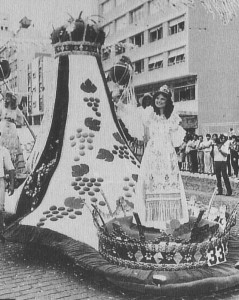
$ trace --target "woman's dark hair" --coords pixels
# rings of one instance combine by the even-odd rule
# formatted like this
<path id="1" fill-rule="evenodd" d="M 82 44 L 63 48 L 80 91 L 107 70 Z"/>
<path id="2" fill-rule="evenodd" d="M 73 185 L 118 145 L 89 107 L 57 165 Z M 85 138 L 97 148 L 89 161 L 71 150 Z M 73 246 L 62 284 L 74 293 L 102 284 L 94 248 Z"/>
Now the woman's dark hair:
<path id="1" fill-rule="evenodd" d="M 174 107 L 171 97 L 171 93 L 167 94 L 160 91 L 156 92 L 153 96 L 152 106 L 154 110 L 155 113 L 158 114 L 159 114 L 159 110 L 156 106 L 155 103 L 155 99 L 161 94 L 166 97 L 167 100 L 166 103 L 164 114 L 167 119 L 170 118 L 171 115 L 173 111 Z"/>
<path id="2" fill-rule="evenodd" d="M 13 95 L 11 93 L 7 93 L 6 95 L 5 102 L 5 108 L 9 108 L 10 105 L 10 109 L 15 110 L 17 107 L 17 98 Z M 7 97 L 8 95 L 10 98 L 11 99 L 6 99 Z"/>

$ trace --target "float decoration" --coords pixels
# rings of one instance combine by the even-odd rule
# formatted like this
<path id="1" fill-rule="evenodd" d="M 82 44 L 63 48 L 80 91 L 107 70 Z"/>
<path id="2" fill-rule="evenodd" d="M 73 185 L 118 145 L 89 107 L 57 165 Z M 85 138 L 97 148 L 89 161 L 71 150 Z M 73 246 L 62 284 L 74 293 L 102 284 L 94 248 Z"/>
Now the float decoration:
<path id="1" fill-rule="evenodd" d="M 77 25 L 73 22 L 54 31 L 52 36 L 58 67 L 52 121 L 44 148 L 39 154 L 31 174 L 23 184 L 20 191 L 14 193 L 16 204 L 16 222 L 9 226 L 4 233 L 5 240 L 27 243 L 38 243 L 57 248 L 59 252 L 72 258 L 77 265 L 92 271 L 123 288 L 147 294 L 166 295 L 184 295 L 188 293 L 203 292 L 205 284 L 212 292 L 238 285 L 239 279 L 238 270 L 234 269 L 235 260 L 239 259 L 238 251 L 234 252 L 236 241 L 229 236 L 229 231 L 235 222 L 236 209 L 223 230 L 214 222 L 207 222 L 200 225 L 201 220 L 196 215 L 188 225 L 182 226 L 173 221 L 165 232 L 145 228 L 138 223 L 135 227 L 131 226 L 133 209 L 136 200 L 133 196 L 140 164 L 131 151 L 124 137 L 116 116 L 100 58 L 101 41 L 97 40 L 97 34 L 90 32 L 87 22 L 81 21 L 81 15 Z M 223 263 L 220 254 L 213 263 L 215 251 L 222 254 L 222 244 L 224 248 L 223 254 L 227 255 L 227 262 Z M 166 281 L 159 284 L 155 279 L 162 271 Z M 208 260 L 206 254 L 212 258 L 210 270 Z M 213 245 L 212 252 L 207 252 Z M 76 43 L 79 48 L 75 50 Z M 73 36 L 76 40 L 70 40 Z M 157 259 L 161 254 L 162 258 Z"/>

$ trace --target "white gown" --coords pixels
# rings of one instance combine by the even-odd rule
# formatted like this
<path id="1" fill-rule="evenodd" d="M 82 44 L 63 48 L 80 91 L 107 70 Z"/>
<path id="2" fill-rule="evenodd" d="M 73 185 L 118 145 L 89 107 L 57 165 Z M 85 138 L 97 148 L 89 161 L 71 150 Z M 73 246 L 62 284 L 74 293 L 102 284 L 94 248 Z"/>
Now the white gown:
<path id="1" fill-rule="evenodd" d="M 151 107 L 144 109 L 127 105 L 119 109 L 118 114 L 126 126 L 130 134 L 135 137 L 142 140 L 144 132 L 144 127 L 147 127 L 149 132 L 149 140 L 142 159 L 138 180 L 135 193 L 135 206 L 134 210 L 138 213 L 142 224 L 147 227 L 152 227 L 160 229 L 166 229 L 167 225 L 171 220 L 176 219 L 182 224 L 188 222 L 189 218 L 185 193 L 178 165 L 177 155 L 174 148 L 180 145 L 186 133 L 179 124 L 182 119 L 174 112 L 168 120 L 163 116 L 157 116 Z"/>

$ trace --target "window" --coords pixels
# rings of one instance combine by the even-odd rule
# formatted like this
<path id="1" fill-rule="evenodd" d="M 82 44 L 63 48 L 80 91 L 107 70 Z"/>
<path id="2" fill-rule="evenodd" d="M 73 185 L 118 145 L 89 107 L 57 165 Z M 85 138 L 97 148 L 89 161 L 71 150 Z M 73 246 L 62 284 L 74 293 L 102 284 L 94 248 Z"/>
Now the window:
<path id="1" fill-rule="evenodd" d="M 185 62 L 185 47 L 183 47 L 181 48 L 175 49 L 169 52 L 168 61 L 168 66 L 170 66 L 180 63 Z"/>
<path id="2" fill-rule="evenodd" d="M 123 44 L 127 41 L 123 40 L 125 41 L 122 41 L 115 45 L 115 54 L 118 55 L 124 53 L 125 53 L 125 45 Z"/>
<path id="3" fill-rule="evenodd" d="M 186 86 L 180 87 L 178 87 L 174 89 L 174 102 L 186 101 L 191 100 L 195 100 L 195 84 Z"/>
<path id="4" fill-rule="evenodd" d="M 160 55 L 153 56 L 149 58 L 148 67 L 149 71 L 160 68 L 163 68 L 163 56 L 162 54 L 158 54 Z"/>
<path id="5" fill-rule="evenodd" d="M 185 25 L 184 16 L 181 17 L 173 20 L 172 19 L 169 23 L 169 35 L 173 35 L 178 33 L 182 31 L 184 31 Z"/>
<path id="6" fill-rule="evenodd" d="M 143 59 L 141 60 L 135 61 L 134 64 L 134 68 L 135 74 L 138 74 L 144 72 L 144 61 Z"/>
<path id="7" fill-rule="evenodd" d="M 144 12 L 143 5 L 134 10 L 130 12 L 130 24 L 136 23 L 136 24 L 140 22 L 144 17 Z"/>
<path id="8" fill-rule="evenodd" d="M 102 13 L 103 15 L 108 13 L 113 7 L 113 0 L 109 0 L 107 1 L 102 4 Z"/>
<path id="9" fill-rule="evenodd" d="M 144 34 L 143 32 L 141 33 L 136 35 L 132 37 L 130 37 L 130 43 L 131 43 L 140 47 L 144 44 Z"/>
<path id="10" fill-rule="evenodd" d="M 122 17 L 117 19 L 115 25 L 116 23 L 116 32 L 121 30 L 127 26 L 127 20 L 126 16 L 124 16 Z"/>
<path id="11" fill-rule="evenodd" d="M 153 42 L 155 41 L 163 38 L 163 29 L 162 25 L 159 26 L 149 30 L 149 42 Z"/>

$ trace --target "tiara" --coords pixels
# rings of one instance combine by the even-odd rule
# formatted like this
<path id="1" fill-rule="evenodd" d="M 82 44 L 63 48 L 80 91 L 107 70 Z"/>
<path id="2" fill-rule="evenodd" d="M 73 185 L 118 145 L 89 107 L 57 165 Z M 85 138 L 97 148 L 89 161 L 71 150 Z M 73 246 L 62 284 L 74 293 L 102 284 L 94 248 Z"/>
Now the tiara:
<path id="1" fill-rule="evenodd" d="M 159 92 L 165 93 L 165 94 L 169 95 L 171 93 L 167 85 L 164 85 L 160 87 Z"/>
<path id="2" fill-rule="evenodd" d="M 55 52 L 55 56 L 67 55 L 72 54 L 83 54 L 87 55 L 100 56 L 101 52 L 101 47 L 105 40 L 105 33 L 101 27 L 93 20 L 89 18 L 83 20 L 81 17 L 82 11 L 77 19 L 71 17 L 66 24 L 54 29 L 51 35 L 52 44 L 54 45 Z"/>

